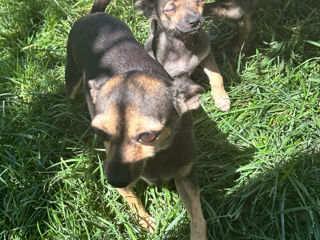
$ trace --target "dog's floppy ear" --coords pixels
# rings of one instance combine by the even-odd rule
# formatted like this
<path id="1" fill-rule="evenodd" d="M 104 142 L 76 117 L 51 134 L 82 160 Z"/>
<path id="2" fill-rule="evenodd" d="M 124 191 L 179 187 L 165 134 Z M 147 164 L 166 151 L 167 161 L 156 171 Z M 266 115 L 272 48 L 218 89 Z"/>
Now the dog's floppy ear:
<path id="1" fill-rule="evenodd" d="M 97 115 L 92 119 L 91 126 L 95 128 L 96 129 L 102 130 L 104 129 L 104 125 L 105 115 L 103 114 L 99 114 Z"/>
<path id="2" fill-rule="evenodd" d="M 88 81 L 88 86 L 91 97 L 94 104 L 96 103 L 96 98 L 101 87 L 106 83 L 107 79 L 107 77 L 103 75 L 102 75 L 95 77 L 95 78 Z"/>
<path id="3" fill-rule="evenodd" d="M 188 111 L 197 109 L 200 105 L 201 97 L 201 95 L 204 91 L 204 89 L 199 85 L 193 82 L 190 78 L 186 77 L 182 77 L 184 78 L 175 78 L 175 79 L 172 86 L 171 87 L 173 91 L 174 105 L 177 111 L 180 115 Z"/>
<path id="4" fill-rule="evenodd" d="M 143 11 L 144 15 L 149 18 L 152 18 L 156 16 L 156 4 L 155 0 L 137 0 L 134 5 L 136 9 Z"/>
<path id="5" fill-rule="evenodd" d="M 89 80 L 88 83 L 88 85 L 91 97 L 94 104 L 96 103 L 96 98 L 99 90 L 100 89 L 96 87 L 94 80 Z"/>

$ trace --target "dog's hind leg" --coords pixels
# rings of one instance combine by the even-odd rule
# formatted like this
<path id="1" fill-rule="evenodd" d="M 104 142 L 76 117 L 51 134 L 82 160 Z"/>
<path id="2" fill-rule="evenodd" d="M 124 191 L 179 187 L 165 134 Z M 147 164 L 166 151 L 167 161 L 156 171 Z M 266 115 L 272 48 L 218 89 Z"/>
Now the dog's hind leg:
<path id="1" fill-rule="evenodd" d="M 223 79 L 218 68 L 216 63 L 212 52 L 210 52 L 210 53 L 201 63 L 201 67 L 203 67 L 204 71 L 207 75 L 209 79 L 211 87 L 211 95 L 215 102 L 215 106 L 219 108 L 220 110 L 224 111 L 228 111 L 230 108 L 230 99 L 227 93 L 224 88 Z"/>
<path id="2" fill-rule="evenodd" d="M 74 61 L 70 42 L 68 42 L 67 51 L 67 60 L 65 70 L 65 80 L 67 96 L 71 99 L 75 99 L 75 98 L 82 88 L 83 84 L 83 82 L 82 73 L 78 71 L 76 64 Z"/>
<path id="3" fill-rule="evenodd" d="M 153 232 L 154 231 L 156 226 L 154 218 L 147 213 L 145 208 L 142 204 L 141 201 L 129 187 L 125 187 L 127 188 L 117 188 L 117 190 L 120 194 L 123 198 L 124 197 L 127 202 L 129 206 L 136 214 L 138 218 L 138 221 L 141 227 L 145 230 L 149 232 Z"/>
<path id="4" fill-rule="evenodd" d="M 206 223 L 203 214 L 201 206 L 200 197 L 200 191 L 198 186 L 196 182 L 196 177 L 193 168 L 188 175 L 179 177 L 179 176 L 175 178 L 175 184 L 179 194 L 187 210 L 191 220 L 190 226 L 191 232 L 190 236 L 190 240 L 206 240 L 207 238 L 206 227 Z"/>

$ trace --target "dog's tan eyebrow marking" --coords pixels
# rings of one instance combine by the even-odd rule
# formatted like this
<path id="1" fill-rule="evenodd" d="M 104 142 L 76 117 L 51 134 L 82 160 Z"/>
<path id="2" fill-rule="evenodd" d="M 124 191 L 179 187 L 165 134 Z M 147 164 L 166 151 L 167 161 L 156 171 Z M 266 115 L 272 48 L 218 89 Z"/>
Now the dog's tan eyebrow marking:
<path id="1" fill-rule="evenodd" d="M 149 130 L 158 131 L 163 127 L 157 119 L 150 117 L 144 116 L 139 106 L 132 104 L 127 105 L 122 111 L 117 103 L 113 102 L 106 105 L 100 104 L 103 105 L 103 112 L 94 118 L 92 122 L 92 126 L 100 129 L 114 136 L 120 136 L 120 129 L 122 124 L 122 119 L 125 119 L 126 124 L 126 128 L 123 133 L 128 136 L 133 137 L 141 131 L 151 131 Z M 141 91 L 142 95 L 145 92 L 156 95 L 159 90 L 166 85 L 160 80 L 154 77 L 146 76 L 142 74 L 134 73 L 127 81 L 128 92 L 134 92 Z M 117 91 L 117 86 L 121 85 L 125 80 L 125 76 L 123 75 L 109 79 L 107 83 L 100 89 L 99 94 L 102 97 L 108 95 L 114 91 Z"/>
<path id="2" fill-rule="evenodd" d="M 92 121 L 92 126 L 97 128 L 113 136 L 115 136 L 119 135 L 120 114 L 117 106 L 115 103 L 111 103 L 106 106 L 106 111 L 103 113 L 97 115 Z"/>
<path id="3" fill-rule="evenodd" d="M 119 75 L 109 79 L 101 88 L 99 92 L 99 96 L 106 96 L 110 94 L 114 89 L 117 86 L 124 80 L 124 76 L 123 75 Z"/>
<path id="4" fill-rule="evenodd" d="M 150 116 L 146 116 L 141 112 L 139 107 L 135 104 L 131 104 L 129 105 L 128 105 L 125 111 L 125 116 L 127 124 L 126 128 L 126 135 L 130 138 L 136 137 L 139 134 L 148 131 L 161 131 L 164 126 L 163 125 L 159 120 L 155 118 Z"/>
<path id="5" fill-rule="evenodd" d="M 130 79 L 128 83 L 128 86 L 129 90 L 135 90 L 137 87 L 138 86 L 145 92 L 154 93 L 152 92 L 156 93 L 160 88 L 165 87 L 165 84 L 159 79 L 141 74 L 136 74 L 131 77 L 134 79 Z"/>
<path id="6" fill-rule="evenodd" d="M 75 99 L 76 96 L 80 91 L 83 85 L 84 80 L 82 77 L 78 82 L 73 88 L 70 95 L 69 96 L 70 99 Z"/>

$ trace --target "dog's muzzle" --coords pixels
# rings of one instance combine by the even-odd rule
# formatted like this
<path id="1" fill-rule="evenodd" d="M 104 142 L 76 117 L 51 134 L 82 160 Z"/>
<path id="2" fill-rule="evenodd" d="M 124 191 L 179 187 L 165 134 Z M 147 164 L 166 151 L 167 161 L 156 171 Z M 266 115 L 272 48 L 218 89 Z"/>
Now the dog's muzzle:
<path id="1" fill-rule="evenodd" d="M 114 160 L 110 162 L 106 168 L 106 175 L 108 183 L 112 186 L 118 188 L 124 188 L 135 182 L 142 175 L 143 169 L 143 165 L 144 167 L 143 161 L 139 161 L 134 163 L 123 163 L 119 160 Z"/>
<path id="2" fill-rule="evenodd" d="M 190 14 L 186 15 L 184 19 L 180 23 L 178 26 L 177 30 L 182 33 L 186 33 L 186 34 L 190 33 L 194 33 L 196 32 L 202 27 L 203 19 L 201 15 L 197 13 L 188 13 Z"/>

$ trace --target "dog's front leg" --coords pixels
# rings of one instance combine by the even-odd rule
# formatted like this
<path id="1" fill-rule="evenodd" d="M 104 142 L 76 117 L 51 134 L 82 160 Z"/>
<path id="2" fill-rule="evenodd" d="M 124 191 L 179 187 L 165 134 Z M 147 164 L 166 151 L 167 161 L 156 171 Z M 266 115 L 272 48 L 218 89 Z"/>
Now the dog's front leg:
<path id="1" fill-rule="evenodd" d="M 207 75 L 209 79 L 211 87 L 211 95 L 215 102 L 215 106 L 219 108 L 220 110 L 224 111 L 228 111 L 230 108 L 230 99 L 227 93 L 224 88 L 222 75 L 221 75 L 216 63 L 212 52 L 210 52 L 208 56 L 201 62 L 201 67 L 203 67 L 204 71 Z"/>
<path id="2" fill-rule="evenodd" d="M 153 232 L 154 231 L 156 226 L 154 218 L 147 213 L 145 207 L 143 206 L 141 201 L 129 187 L 125 187 L 127 188 L 117 188 L 117 190 L 123 198 L 124 197 L 127 202 L 129 206 L 136 214 L 138 218 L 138 221 L 141 227 L 145 230 L 149 232 Z"/>
<path id="3" fill-rule="evenodd" d="M 200 191 L 198 186 L 196 182 L 196 178 L 193 169 L 187 176 L 183 177 L 175 177 L 175 184 L 179 194 L 187 210 L 191 220 L 190 227 L 191 232 L 190 236 L 190 240 L 207 240 L 206 223 L 203 214 L 200 201 Z"/>

